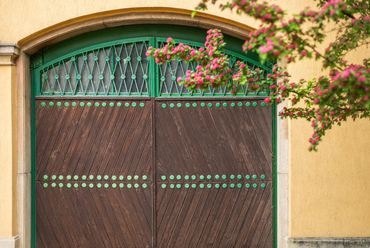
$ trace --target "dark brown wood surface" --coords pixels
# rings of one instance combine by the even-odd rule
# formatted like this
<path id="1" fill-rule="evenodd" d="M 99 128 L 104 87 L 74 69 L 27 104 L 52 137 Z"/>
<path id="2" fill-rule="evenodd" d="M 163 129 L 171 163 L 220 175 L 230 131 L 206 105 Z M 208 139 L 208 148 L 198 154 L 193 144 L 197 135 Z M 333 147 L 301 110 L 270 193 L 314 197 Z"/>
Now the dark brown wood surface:
<path id="1" fill-rule="evenodd" d="M 252 247 L 271 248 L 273 239 L 272 178 L 272 107 L 262 107 L 260 99 L 181 100 L 177 99 L 99 99 L 40 99 L 36 100 L 36 221 L 37 247 L 214 247 Z M 139 180 L 127 178 L 139 175 Z M 195 174 L 196 179 L 184 179 Z M 61 102 L 62 106 L 58 107 L 56 102 Z M 97 175 L 104 177 L 98 181 Z M 119 187 L 120 182 L 124 184 L 123 188 Z M 58 179 L 51 179 L 54 174 Z M 172 174 L 176 179 L 169 179 Z M 68 107 L 64 106 L 65 102 L 69 103 Z M 201 107 L 203 101 L 207 106 Z M 67 180 L 69 174 L 73 179 Z M 243 106 L 237 106 L 240 101 Z M 118 179 L 123 174 L 123 180 Z M 146 104 L 141 108 L 140 103 Z M 222 175 L 228 176 L 223 180 Z"/>

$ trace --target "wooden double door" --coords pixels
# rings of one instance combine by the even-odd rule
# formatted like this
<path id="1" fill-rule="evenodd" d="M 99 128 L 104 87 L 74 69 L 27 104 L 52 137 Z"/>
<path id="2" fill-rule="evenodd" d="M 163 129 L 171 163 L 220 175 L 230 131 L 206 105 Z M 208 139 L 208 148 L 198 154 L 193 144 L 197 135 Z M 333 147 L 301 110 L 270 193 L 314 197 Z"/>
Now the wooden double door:
<path id="1" fill-rule="evenodd" d="M 37 247 L 87 247 L 232 247 L 273 247 L 272 121 L 272 108 L 264 105 L 261 100 L 251 98 L 239 99 L 154 99 L 100 99 L 36 98 L 36 235 Z"/>

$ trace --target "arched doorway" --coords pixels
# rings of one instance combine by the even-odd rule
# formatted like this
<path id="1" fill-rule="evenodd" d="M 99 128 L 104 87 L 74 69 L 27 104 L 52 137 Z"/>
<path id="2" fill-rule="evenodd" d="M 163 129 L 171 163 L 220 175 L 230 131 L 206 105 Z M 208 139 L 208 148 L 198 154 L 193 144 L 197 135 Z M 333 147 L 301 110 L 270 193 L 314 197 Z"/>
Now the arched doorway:
<path id="1" fill-rule="evenodd" d="M 271 247 L 273 242 L 273 138 L 273 108 L 265 106 L 262 101 L 265 92 L 251 93 L 247 91 L 237 97 L 233 97 L 225 90 L 191 93 L 176 84 L 175 79 L 192 66 L 178 61 L 159 66 L 146 59 L 145 52 L 148 46 L 161 46 L 168 36 L 191 45 L 200 46 L 205 37 L 205 30 L 175 26 L 147 25 L 115 28 L 85 34 L 47 48 L 34 55 L 34 63 L 32 67 L 35 143 L 34 172 L 37 247 L 44 247 L 219 247 Z M 243 56 L 239 51 L 242 41 L 226 36 L 232 66 L 238 58 L 247 61 L 251 67 L 269 68 L 258 63 L 255 55 Z"/>

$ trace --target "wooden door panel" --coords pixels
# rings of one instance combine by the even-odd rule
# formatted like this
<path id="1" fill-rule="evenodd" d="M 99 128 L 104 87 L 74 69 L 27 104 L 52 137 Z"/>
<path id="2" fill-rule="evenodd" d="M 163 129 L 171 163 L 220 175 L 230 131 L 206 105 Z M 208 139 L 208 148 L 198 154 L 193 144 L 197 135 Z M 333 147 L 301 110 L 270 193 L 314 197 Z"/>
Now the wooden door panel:
<path id="1" fill-rule="evenodd" d="M 153 187 L 151 174 L 152 154 L 152 109 L 150 101 L 124 101 L 76 100 L 52 100 L 36 100 L 36 103 L 36 173 L 36 205 L 37 247 L 152 247 L 153 225 L 152 191 Z"/>

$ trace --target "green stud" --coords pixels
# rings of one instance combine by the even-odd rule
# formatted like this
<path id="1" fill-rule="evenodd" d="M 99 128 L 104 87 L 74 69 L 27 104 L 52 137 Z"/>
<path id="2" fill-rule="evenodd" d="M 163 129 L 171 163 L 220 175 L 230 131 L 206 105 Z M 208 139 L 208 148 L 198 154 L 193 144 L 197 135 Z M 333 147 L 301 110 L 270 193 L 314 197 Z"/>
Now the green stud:
<path id="1" fill-rule="evenodd" d="M 178 108 L 181 108 L 182 106 L 181 102 L 180 104 L 179 102 L 177 105 Z"/>
<path id="2" fill-rule="evenodd" d="M 262 102 L 261 105 L 262 107 L 266 106 L 265 102 Z"/>
<path id="3" fill-rule="evenodd" d="M 142 178 L 144 181 L 147 180 L 147 176 L 145 175 L 143 175 Z"/>
<path id="4" fill-rule="evenodd" d="M 265 186 L 265 183 L 262 183 L 261 186 L 261 188 L 265 188 L 266 184 Z"/>
<path id="5" fill-rule="evenodd" d="M 236 104 L 235 103 L 231 103 L 231 107 L 235 107 Z"/>
<path id="6" fill-rule="evenodd" d="M 41 104 L 42 107 L 45 107 L 46 105 L 45 101 L 44 103 L 43 101 Z"/>
<path id="7" fill-rule="evenodd" d="M 54 106 L 54 103 L 53 102 L 49 102 L 50 107 L 51 106 Z"/>
<path id="8" fill-rule="evenodd" d="M 121 101 L 120 103 L 119 101 L 117 104 L 117 107 L 121 107 L 122 105 Z"/>
<path id="9" fill-rule="evenodd" d="M 84 174 L 81 178 L 83 179 L 81 180 L 86 180 L 87 178 L 86 174 L 85 176 Z"/>
<path id="10" fill-rule="evenodd" d="M 234 188 L 235 186 L 235 184 L 230 184 L 230 188 Z"/>
<path id="11" fill-rule="evenodd" d="M 223 107 L 227 107 L 227 103 L 225 103 L 227 102 L 223 103 Z"/>
<path id="12" fill-rule="evenodd" d="M 190 107 L 190 103 L 186 103 L 185 105 L 188 109 Z"/>
<path id="13" fill-rule="evenodd" d="M 265 175 L 261 175 L 261 179 L 265 179 L 266 178 Z"/>
<path id="14" fill-rule="evenodd" d="M 170 106 L 172 108 L 174 108 L 175 104 L 171 103 Z"/>
<path id="15" fill-rule="evenodd" d="M 196 184 L 192 184 L 192 188 L 196 188 L 197 187 Z"/>
<path id="16" fill-rule="evenodd" d="M 102 184 L 101 186 L 101 183 L 98 183 L 97 186 L 99 188 L 101 188 Z"/>
<path id="17" fill-rule="evenodd" d="M 45 174 L 43 177 L 44 180 L 47 180 L 48 178 L 47 174 L 46 176 Z"/>
<path id="18" fill-rule="evenodd" d="M 208 107 L 212 107 L 212 103 L 208 103 Z"/>
<path id="19" fill-rule="evenodd" d="M 238 105 L 239 107 L 243 106 L 242 102 L 239 102 Z"/>
<path id="20" fill-rule="evenodd" d="M 196 180 L 196 175 L 192 175 L 191 178 L 192 180 Z"/>
<path id="21" fill-rule="evenodd" d="M 91 107 L 92 103 L 91 105 L 91 102 L 88 102 L 87 105 L 89 107 Z"/>
<path id="22" fill-rule="evenodd" d="M 52 177 L 52 180 L 56 180 L 57 176 L 56 175 L 52 175 L 51 179 Z"/>
<path id="23" fill-rule="evenodd" d="M 174 184 L 170 184 L 170 188 L 173 189 L 175 188 L 175 185 Z"/>
<path id="24" fill-rule="evenodd" d="M 72 186 L 72 184 L 71 183 L 67 183 L 67 188 L 71 188 Z"/>
<path id="25" fill-rule="evenodd" d="M 189 175 L 185 175 L 184 178 L 185 180 L 189 180 L 190 178 L 190 176 Z"/>
<path id="26" fill-rule="evenodd" d="M 220 107 L 220 103 L 216 103 L 215 105 L 217 108 Z"/>
<path id="27" fill-rule="evenodd" d="M 100 176 L 99 174 L 97 177 L 97 180 L 101 180 L 102 178 L 101 174 Z"/>
<path id="28" fill-rule="evenodd" d="M 139 188 L 139 184 L 137 183 L 135 183 L 134 186 L 134 188 Z"/>
<path id="29" fill-rule="evenodd" d="M 246 105 L 248 108 L 250 106 L 250 102 L 247 102 Z"/>
<path id="30" fill-rule="evenodd" d="M 109 176 L 108 175 L 104 175 L 104 180 L 108 180 L 109 178 Z"/>
<path id="31" fill-rule="evenodd" d="M 121 182 L 119 185 L 120 188 L 123 188 L 124 186 L 123 182 L 122 184 Z"/>
<path id="32" fill-rule="evenodd" d="M 197 107 L 197 103 L 193 103 L 192 105 L 194 108 Z"/>
<path id="33" fill-rule="evenodd" d="M 179 190 L 181 188 L 181 184 L 177 184 L 176 186 Z"/>
<path id="34" fill-rule="evenodd" d="M 246 177 L 246 179 L 250 179 L 250 175 L 246 175 L 245 179 Z"/>
<path id="35" fill-rule="evenodd" d="M 70 103 L 66 102 L 64 103 L 65 107 L 68 107 L 70 105 L 68 104 Z"/>
<path id="36" fill-rule="evenodd" d="M 132 105 L 132 107 L 136 107 L 137 106 L 136 102 L 134 102 L 130 105 Z"/>
<path id="37" fill-rule="evenodd" d="M 258 105 L 257 102 L 253 102 L 253 106 L 256 107 Z"/>
<path id="38" fill-rule="evenodd" d="M 147 188 L 147 184 L 143 183 L 145 184 L 142 184 L 142 186 L 144 189 Z"/>
<path id="39" fill-rule="evenodd" d="M 240 188 L 242 187 L 242 184 L 238 183 L 240 184 L 237 184 L 237 187 Z"/>
<path id="40" fill-rule="evenodd" d="M 205 185 L 203 184 L 199 184 L 200 189 L 201 188 L 204 188 Z"/>
<path id="41" fill-rule="evenodd" d="M 102 103 L 102 107 L 106 107 L 107 104 L 104 102 Z"/>
<path id="42" fill-rule="evenodd" d="M 230 178 L 231 180 L 235 179 L 235 175 L 231 175 Z"/>
<path id="43" fill-rule="evenodd" d="M 190 186 L 190 184 L 185 184 L 184 186 L 185 188 L 189 188 Z"/>
<path id="44" fill-rule="evenodd" d="M 112 180 L 116 180 L 117 178 L 118 177 L 114 175 L 110 178 L 112 178 Z"/>
<path id="45" fill-rule="evenodd" d="M 63 175 L 60 175 L 59 178 L 59 180 L 63 180 L 64 176 L 63 178 Z"/>
<path id="46" fill-rule="evenodd" d="M 176 179 L 175 178 L 174 175 L 170 175 L 169 179 L 172 180 Z"/>
<path id="47" fill-rule="evenodd" d="M 113 107 L 114 105 L 113 101 L 112 103 L 111 101 L 109 104 L 110 107 Z"/>
<path id="48" fill-rule="evenodd" d="M 227 176 L 226 175 L 222 175 L 222 179 L 225 179 L 223 180 L 227 179 Z"/>
<path id="49" fill-rule="evenodd" d="M 77 188 L 78 188 L 78 184 L 76 183 L 74 183 L 74 187 Z"/>
<path id="50" fill-rule="evenodd" d="M 74 101 L 72 104 L 73 107 L 76 107 L 77 105 L 76 101 L 75 103 Z"/>
<path id="51" fill-rule="evenodd" d="M 215 175 L 215 179 L 218 180 L 220 179 L 220 176 L 219 175 Z"/>
<path id="52" fill-rule="evenodd" d="M 63 105 L 62 104 L 61 102 L 57 102 L 57 106 L 59 107 Z"/>
<path id="53" fill-rule="evenodd" d="M 121 174 L 119 177 L 119 180 L 123 180 L 124 178 Z"/>
<path id="54" fill-rule="evenodd" d="M 91 182 L 89 185 L 90 188 L 93 188 L 94 186 L 93 182 L 92 184 Z"/>
<path id="55" fill-rule="evenodd" d="M 250 184 L 246 184 L 246 186 L 245 184 L 246 188 L 250 188 Z"/>
<path id="56" fill-rule="evenodd" d="M 207 184 L 207 188 L 212 188 L 212 184 Z"/>
<path id="57" fill-rule="evenodd" d="M 56 183 L 52 183 L 51 185 L 52 187 L 56 187 Z"/>
<path id="58" fill-rule="evenodd" d="M 166 176 L 164 175 L 162 175 L 161 178 L 162 180 L 166 180 Z"/>
<path id="59" fill-rule="evenodd" d="M 177 180 L 181 180 L 181 175 L 177 175 L 176 178 Z"/>
<path id="60" fill-rule="evenodd" d="M 252 177 L 253 179 L 257 179 L 257 175 L 253 175 Z"/>
<path id="61" fill-rule="evenodd" d="M 255 183 L 253 184 L 253 188 L 257 188 L 258 185 Z"/>
<path id="62" fill-rule="evenodd" d="M 49 187 L 48 186 L 48 183 L 44 183 L 43 186 L 45 188 Z"/>
<path id="63" fill-rule="evenodd" d="M 127 184 L 127 188 L 130 188 L 128 189 L 132 188 L 132 185 L 131 184 Z"/>
<path id="64" fill-rule="evenodd" d="M 201 107 L 205 107 L 206 104 L 203 102 L 201 103 Z"/>
<path id="65" fill-rule="evenodd" d="M 242 179 L 242 175 L 239 174 L 237 177 L 239 180 Z"/>
<path id="66" fill-rule="evenodd" d="M 134 177 L 134 180 L 138 180 L 139 178 L 138 174 L 137 176 L 136 174 Z"/>
<path id="67" fill-rule="evenodd" d="M 213 177 L 211 175 L 207 175 L 207 179 L 209 180 Z"/>
<path id="68" fill-rule="evenodd" d="M 130 104 L 126 102 L 125 105 L 125 107 L 129 107 L 130 105 Z"/>
<path id="69" fill-rule="evenodd" d="M 132 176 L 130 175 L 128 175 L 127 178 L 127 180 L 132 180 Z"/>
<path id="70" fill-rule="evenodd" d="M 166 184 L 162 184 L 161 186 L 164 190 L 166 188 Z"/>
<path id="71" fill-rule="evenodd" d="M 71 175 L 67 175 L 66 179 L 69 180 L 73 179 L 72 178 Z"/>
<path id="72" fill-rule="evenodd" d="M 204 180 L 205 179 L 204 175 L 200 175 L 199 178 L 200 180 Z"/>
<path id="73" fill-rule="evenodd" d="M 143 103 L 138 104 L 141 106 L 139 107 L 144 107 L 146 105 Z"/>
<path id="74" fill-rule="evenodd" d="M 86 183 L 82 183 L 81 185 L 84 189 L 86 187 Z"/>
<path id="75" fill-rule="evenodd" d="M 162 104 L 162 108 L 166 108 L 168 106 L 166 104 Z"/>
<path id="76" fill-rule="evenodd" d="M 223 184 L 222 186 L 223 188 L 227 188 L 227 184 Z"/>
<path id="77" fill-rule="evenodd" d="M 94 178 L 93 174 L 92 176 L 91 174 L 89 177 L 90 180 L 93 180 Z"/>
<path id="78" fill-rule="evenodd" d="M 75 175 L 74 178 L 74 180 L 78 180 L 79 176 L 77 175 Z"/>
<path id="79" fill-rule="evenodd" d="M 99 102 L 96 102 L 95 105 L 95 107 L 99 107 L 100 103 L 99 105 Z"/>
<path id="80" fill-rule="evenodd" d="M 117 186 L 116 182 L 115 184 L 114 182 L 112 185 L 112 188 L 116 188 Z"/>
<path id="81" fill-rule="evenodd" d="M 220 188 L 220 184 L 215 184 L 215 188 L 218 188 L 216 189 Z"/>
<path id="82" fill-rule="evenodd" d="M 80 106 L 83 107 L 85 105 L 84 102 L 80 102 Z"/>

